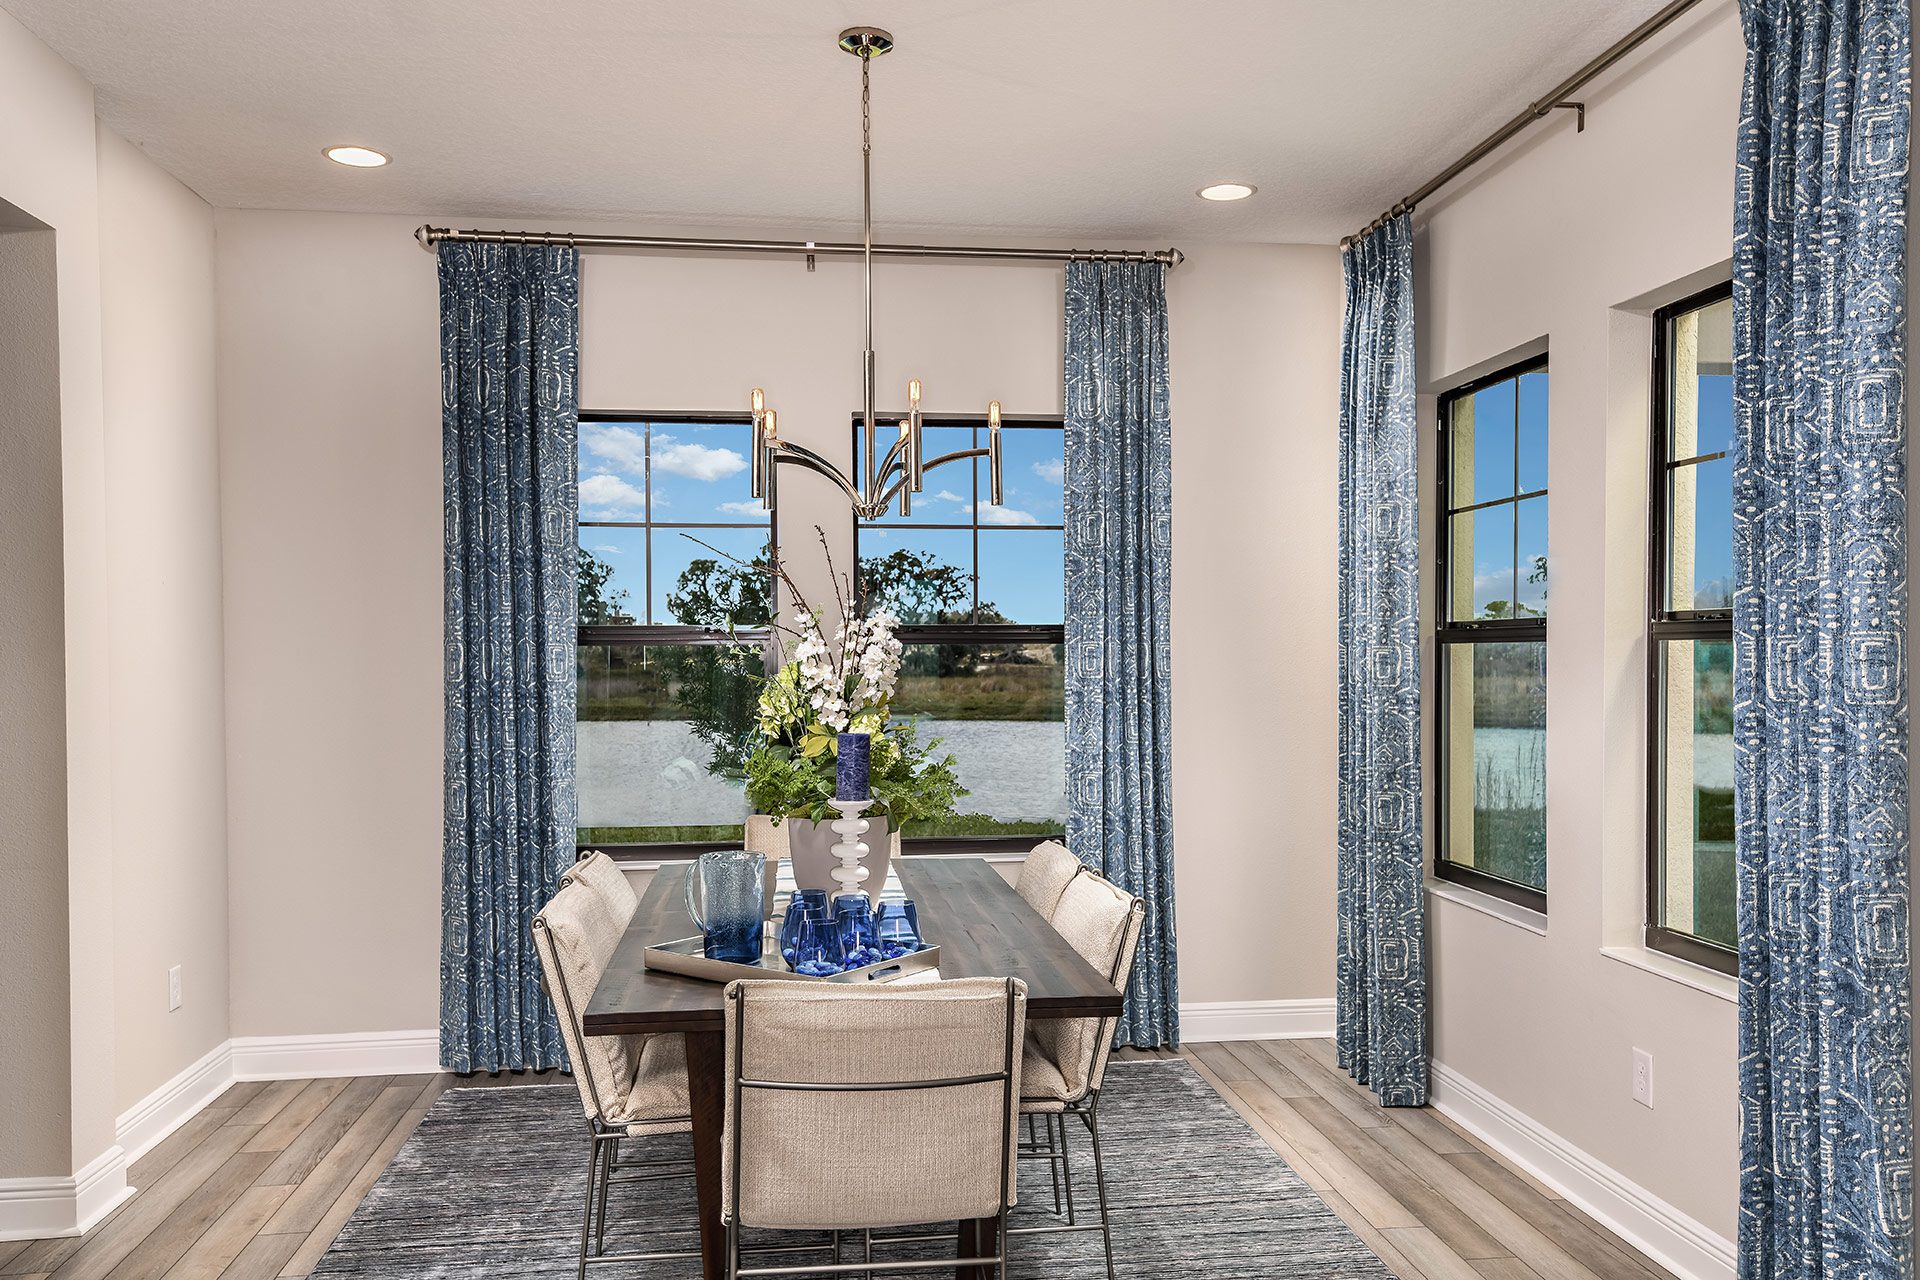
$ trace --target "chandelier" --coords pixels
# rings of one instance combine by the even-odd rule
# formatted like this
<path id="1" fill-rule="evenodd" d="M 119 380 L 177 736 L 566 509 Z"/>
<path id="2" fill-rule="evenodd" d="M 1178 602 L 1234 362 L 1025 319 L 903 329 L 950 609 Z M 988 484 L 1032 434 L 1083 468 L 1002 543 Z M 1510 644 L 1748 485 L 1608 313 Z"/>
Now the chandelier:
<path id="1" fill-rule="evenodd" d="M 990 401 L 987 410 L 988 447 L 960 450 L 930 459 L 924 459 L 920 379 L 908 380 L 908 417 L 898 422 L 898 435 L 883 457 L 877 457 L 879 427 L 875 410 L 875 353 L 873 347 L 873 237 L 871 155 L 870 62 L 894 48 L 892 34 L 873 27 L 851 27 L 838 35 L 839 47 L 861 60 L 864 313 L 864 347 L 862 359 L 862 425 L 864 445 L 863 475 L 850 477 L 819 453 L 780 437 L 777 411 L 767 405 L 763 388 L 751 391 L 753 433 L 752 496 L 770 509 L 777 487 L 776 470 L 780 464 L 794 463 L 826 476 L 846 492 L 858 517 L 871 520 L 883 516 L 897 496 L 900 516 L 911 514 L 912 494 L 922 491 L 924 473 L 949 463 L 983 456 L 989 458 L 989 501 L 997 507 L 1002 502 L 1002 480 L 999 401 Z"/>

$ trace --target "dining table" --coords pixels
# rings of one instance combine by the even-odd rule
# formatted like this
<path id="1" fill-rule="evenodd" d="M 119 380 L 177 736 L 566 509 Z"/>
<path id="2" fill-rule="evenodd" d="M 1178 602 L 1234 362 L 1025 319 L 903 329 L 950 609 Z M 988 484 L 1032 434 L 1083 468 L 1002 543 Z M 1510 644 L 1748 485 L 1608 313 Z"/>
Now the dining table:
<path id="1" fill-rule="evenodd" d="M 583 1020 L 586 1035 L 681 1033 L 686 1039 L 691 1131 L 704 1277 L 719 1280 L 725 1275 L 725 1233 L 722 1218 L 721 1166 L 725 1109 L 724 984 L 647 968 L 643 953 L 651 945 L 687 938 L 699 932 L 685 908 L 685 883 L 690 865 L 668 865 L 655 872 L 587 1007 Z M 924 855 L 893 859 L 891 878 L 915 904 L 923 937 L 939 948 L 939 978 L 1015 977 L 1027 984 L 1026 1020 L 1119 1016 L 1123 995 L 1060 936 L 983 857 Z M 989 1257 L 1000 1247 L 996 1218 L 958 1223 L 955 1257 Z M 958 1280 L 984 1280 L 991 1268 L 955 1267 Z"/>

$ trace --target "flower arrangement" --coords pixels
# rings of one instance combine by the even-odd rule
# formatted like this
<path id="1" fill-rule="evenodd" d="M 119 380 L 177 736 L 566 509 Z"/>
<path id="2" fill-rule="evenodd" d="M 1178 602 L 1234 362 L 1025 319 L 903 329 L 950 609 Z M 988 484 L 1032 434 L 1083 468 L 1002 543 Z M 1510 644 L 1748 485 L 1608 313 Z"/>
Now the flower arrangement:
<path id="1" fill-rule="evenodd" d="M 950 755 L 934 757 L 939 739 L 921 744 L 911 722 L 892 722 L 890 711 L 903 655 L 895 615 L 881 607 L 862 614 L 851 604 L 851 582 L 843 594 L 823 532 L 818 530 L 843 621 L 829 644 L 819 610 L 813 609 L 779 563 L 771 566 L 799 610 L 797 627 L 775 624 L 775 632 L 794 638 L 792 654 L 772 675 L 759 678 L 757 718 L 746 743 L 744 771 L 748 801 L 755 810 L 779 820 L 794 817 L 823 821 L 836 816 L 828 802 L 834 795 L 840 732 L 868 733 L 870 739 L 872 795 L 897 832 L 912 823 L 950 816 L 958 799 L 966 794 Z"/>

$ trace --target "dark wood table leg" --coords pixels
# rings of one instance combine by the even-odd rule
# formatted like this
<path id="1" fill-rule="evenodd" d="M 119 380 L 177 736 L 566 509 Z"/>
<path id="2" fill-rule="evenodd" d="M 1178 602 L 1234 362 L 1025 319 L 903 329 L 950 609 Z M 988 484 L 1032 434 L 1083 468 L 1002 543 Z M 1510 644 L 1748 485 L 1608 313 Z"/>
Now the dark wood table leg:
<path id="1" fill-rule="evenodd" d="M 726 1273 L 725 1232 L 722 1217 L 722 1148 L 725 1106 L 725 1044 L 723 1031 L 685 1032 L 690 1096 L 690 1110 L 704 1280 L 723 1280 Z"/>
<path id="2" fill-rule="evenodd" d="M 997 1252 L 999 1243 L 999 1219 L 992 1217 L 982 1219 L 964 1220 L 958 1224 L 956 1257 L 987 1257 Z M 993 1280 L 995 1268 L 989 1265 L 967 1266 L 956 1267 L 956 1280 Z"/>

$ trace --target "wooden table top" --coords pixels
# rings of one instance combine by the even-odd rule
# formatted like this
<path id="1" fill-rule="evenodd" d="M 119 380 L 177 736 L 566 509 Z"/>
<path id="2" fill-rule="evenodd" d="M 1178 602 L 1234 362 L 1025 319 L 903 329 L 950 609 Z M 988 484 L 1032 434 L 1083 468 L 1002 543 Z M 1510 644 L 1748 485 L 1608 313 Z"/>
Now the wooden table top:
<path id="1" fill-rule="evenodd" d="M 929 941 L 940 946 L 940 977 L 1014 976 L 1028 984 L 1027 1018 L 1115 1016 L 1123 1011 L 1123 996 L 1088 963 L 982 859 L 944 856 L 896 858 L 891 866 L 907 896 L 916 901 L 919 921 Z M 588 1005 L 583 1022 L 588 1035 L 717 1030 L 723 1026 L 722 984 L 646 969 L 642 954 L 647 945 L 691 936 L 697 932 L 683 905 L 687 866 L 669 866 L 656 872 Z"/>

